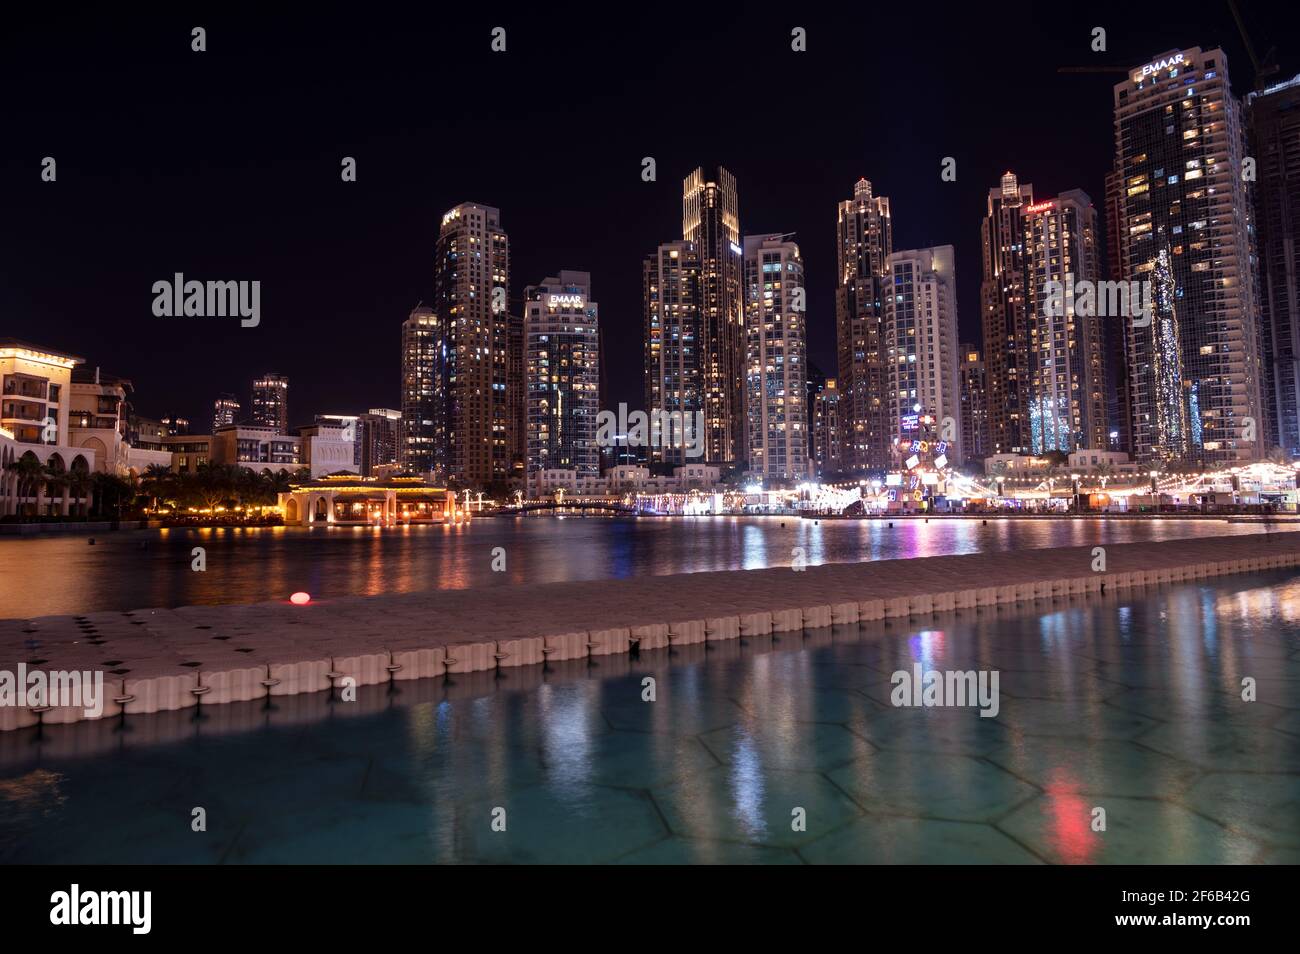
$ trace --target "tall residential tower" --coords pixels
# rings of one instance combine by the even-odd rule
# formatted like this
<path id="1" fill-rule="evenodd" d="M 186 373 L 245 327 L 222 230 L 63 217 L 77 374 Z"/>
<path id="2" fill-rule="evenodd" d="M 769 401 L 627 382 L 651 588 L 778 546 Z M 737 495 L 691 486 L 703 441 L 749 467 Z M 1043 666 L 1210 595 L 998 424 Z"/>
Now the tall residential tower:
<path id="1" fill-rule="evenodd" d="M 885 290 L 884 341 L 887 370 L 887 407 L 891 447 L 896 439 L 945 441 L 950 448 L 945 455 L 954 465 L 963 462 L 960 385 L 960 371 L 954 253 L 952 245 L 893 253 L 885 261 Z"/>
<path id="2" fill-rule="evenodd" d="M 1271 417 L 1270 440 L 1295 456 L 1300 455 L 1300 75 L 1247 96 L 1252 155 L 1256 161 L 1255 209 L 1259 240 L 1260 290 L 1264 368 L 1262 395 Z"/>
<path id="3" fill-rule="evenodd" d="M 288 435 L 288 418 L 287 395 L 289 384 L 287 376 L 274 373 L 267 373 L 253 380 L 252 387 L 251 422 L 254 426 L 270 427 L 275 428 L 275 434 Z"/>
<path id="4" fill-rule="evenodd" d="M 597 415 L 600 408 L 599 329 L 598 305 L 591 297 L 591 276 L 588 272 L 561 270 L 557 276 L 524 290 L 524 356 L 526 388 L 526 470 L 529 482 L 542 471 L 561 469 L 575 472 L 577 477 L 597 477 L 600 472 L 600 449 L 597 444 Z"/>
<path id="5" fill-rule="evenodd" d="M 1080 302 L 1074 291 L 1084 283 L 1095 284 L 1100 274 L 1096 211 L 1089 197 L 1081 190 L 1075 190 L 1025 206 L 1022 211 L 1027 339 L 1027 379 L 1024 391 L 1030 449 L 1033 454 L 1108 449 L 1102 322 L 1123 320 L 1115 316 L 1100 317 L 1095 303 Z"/>
<path id="6" fill-rule="evenodd" d="M 478 485 L 515 476 L 519 444 L 518 428 L 522 418 L 519 388 L 511 389 L 511 340 L 508 295 L 510 273 L 509 242 L 497 209 L 475 203 L 461 203 L 443 215 L 437 245 L 434 307 L 443 335 L 443 365 L 438 386 L 441 392 L 448 477 Z"/>
<path id="7" fill-rule="evenodd" d="M 1182 466 L 1220 466 L 1262 457 L 1267 429 L 1260 393 L 1260 339 L 1251 211 L 1242 171 L 1245 152 L 1241 108 L 1229 89 L 1226 57 L 1221 49 L 1192 48 L 1163 53 L 1129 71 L 1129 77 L 1114 86 L 1115 172 L 1119 182 L 1120 279 L 1150 283 L 1151 315 L 1128 323 L 1127 355 L 1132 408 L 1134 454 L 1141 464 Z"/>
<path id="8" fill-rule="evenodd" d="M 402 325 L 401 422 L 398 440 L 397 460 L 404 470 L 414 473 L 437 472 L 445 477 L 446 458 L 442 378 L 444 341 L 439 317 L 431 307 L 416 306 Z"/>
<path id="9" fill-rule="evenodd" d="M 981 318 L 983 334 L 983 351 L 988 399 L 989 454 L 1025 453 L 1031 450 L 1027 411 L 1029 334 L 1025 286 L 1024 209 L 1033 204 L 1033 185 L 1020 185 L 1014 173 L 1007 171 L 998 188 L 989 189 L 986 214 L 981 227 L 983 273 L 981 285 Z"/>
<path id="10" fill-rule="evenodd" d="M 892 253 L 892 226 L 889 198 L 873 196 L 872 184 L 863 177 L 855 184 L 853 198 L 837 204 L 837 252 L 838 262 L 836 302 L 839 407 L 842 465 L 845 471 L 885 470 L 889 465 L 891 432 L 886 411 L 887 366 L 884 359 L 882 283 L 885 259 Z"/>
<path id="11" fill-rule="evenodd" d="M 746 296 L 746 374 L 748 469 L 766 481 L 803 481 L 808 475 L 806 313 L 803 262 L 798 245 L 784 235 L 745 236 L 743 249 Z"/>
<path id="12" fill-rule="evenodd" d="M 705 426 L 704 444 L 706 461 L 723 466 L 743 461 L 745 452 L 744 321 L 743 266 L 737 190 L 734 175 L 720 166 L 715 181 L 705 180 L 703 168 L 698 168 L 683 181 L 683 241 L 693 243 L 699 254 L 700 335 L 697 342 Z"/>

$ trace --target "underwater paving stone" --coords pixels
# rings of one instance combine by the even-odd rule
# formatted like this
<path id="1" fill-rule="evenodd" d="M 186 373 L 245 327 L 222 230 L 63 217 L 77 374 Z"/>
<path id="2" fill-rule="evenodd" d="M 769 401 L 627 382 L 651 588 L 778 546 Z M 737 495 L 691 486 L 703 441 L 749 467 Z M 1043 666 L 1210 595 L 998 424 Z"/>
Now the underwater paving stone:
<path id="1" fill-rule="evenodd" d="M 1015 733 L 1033 736 L 1070 737 L 1104 740 L 1129 740 L 1140 737 L 1159 725 L 1156 721 L 1125 710 L 1114 708 L 1100 702 L 1080 702 L 1070 699 L 1015 698 L 1002 700 L 1001 710 L 997 720 Z"/>
<path id="2" fill-rule="evenodd" d="M 968 756 L 950 754 L 938 759 L 916 752 L 885 751 L 826 772 L 827 776 L 871 813 L 982 822 L 992 821 L 1039 793 L 1038 789 L 994 764 Z"/>
<path id="3" fill-rule="evenodd" d="M 984 756 L 987 760 L 1043 789 L 1101 796 L 1106 795 L 1137 797 L 1171 797 L 1183 793 L 1202 772 L 1197 766 L 1143 747 L 1134 742 L 1114 741 L 1098 746 L 1093 740 L 1024 736 L 1007 745 L 996 747 Z"/>
<path id="4" fill-rule="evenodd" d="M 646 789 L 669 784 L 695 774 L 717 769 L 719 761 L 699 739 L 666 733 L 613 730 L 567 747 L 558 747 L 546 757 L 544 779 L 549 782 L 566 779 L 623 788 Z"/>
<path id="5" fill-rule="evenodd" d="M 538 785 L 514 790 L 493 800 L 454 803 L 454 808 L 443 802 L 434 807 L 434 824 L 444 831 L 454 824 L 454 838 L 440 839 L 439 861 L 466 861 L 555 864 L 603 863 L 661 839 L 667 834 L 653 803 L 645 793 L 600 786 L 562 786 Z M 506 809 L 506 831 L 492 831 L 492 811 L 497 806 Z M 454 856 L 447 856 L 448 846 L 454 844 Z"/>
<path id="6" fill-rule="evenodd" d="M 1227 720 L 1264 727 L 1276 724 L 1287 716 L 1287 710 L 1271 704 L 1258 702 L 1245 703 L 1238 694 L 1147 689 L 1127 689 L 1106 699 L 1107 705 L 1160 721 L 1179 722 L 1186 720 Z"/>
<path id="7" fill-rule="evenodd" d="M 1265 727 L 1196 720 L 1185 720 L 1180 722 L 1164 724 L 1141 737 L 1140 743 L 1144 746 L 1195 764 L 1208 771 L 1279 772 L 1293 771 L 1300 762 L 1300 738 Z"/>
<path id="8" fill-rule="evenodd" d="M 1201 778 L 1181 799 L 1183 803 L 1224 824 L 1240 829 L 1274 847 L 1300 848 L 1300 774 L 1239 773 L 1213 772 Z"/>
<path id="9" fill-rule="evenodd" d="M 784 673 L 776 673 L 776 684 L 757 691 L 751 689 L 732 696 L 732 701 L 750 717 L 765 721 L 791 721 L 837 723 L 860 721 L 880 711 L 881 705 L 856 690 L 824 686 L 820 678 L 814 678 L 809 689 L 800 692 L 778 688 L 787 678 Z"/>
<path id="10" fill-rule="evenodd" d="M 996 826 L 1052 863 L 1087 864 L 1245 864 L 1259 860 L 1265 845 L 1245 835 L 1231 831 L 1181 805 L 1159 800 L 1088 796 L 1070 792 L 1050 792 L 1021 807 L 999 821 Z M 1107 831 L 1092 831 L 1093 807 L 1105 808 Z"/>
<path id="11" fill-rule="evenodd" d="M 750 843 L 782 847 L 797 847 L 863 813 L 860 809 L 822 774 L 765 769 L 756 764 L 742 763 L 723 767 L 683 780 L 675 785 L 652 790 L 651 794 L 675 836 Z M 801 832 L 792 829 L 795 808 L 806 812 L 806 830 Z"/>
<path id="12" fill-rule="evenodd" d="M 952 709 L 889 707 L 853 727 L 881 750 L 921 752 L 937 755 L 956 754 L 981 755 L 1008 741 L 1008 728 L 1002 718 L 982 718 L 975 708 Z"/>
<path id="13" fill-rule="evenodd" d="M 1005 834 L 986 824 L 875 815 L 867 815 L 802 847 L 798 853 L 811 864 L 1043 864 L 1041 860 Z"/>
<path id="14" fill-rule="evenodd" d="M 223 859 L 224 864 L 428 864 L 440 860 L 429 827 L 429 811 L 420 807 L 387 805 L 375 813 L 334 815 L 321 819 L 319 824 L 297 831 L 273 832 L 263 836 L 254 830 L 244 830 L 234 847 Z"/>
<path id="15" fill-rule="evenodd" d="M 1300 709 L 1289 710 L 1278 720 L 1270 725 L 1274 730 L 1293 736 L 1300 736 Z"/>
<path id="16" fill-rule="evenodd" d="M 640 865 L 697 865 L 802 864 L 803 862 L 793 849 L 671 836 L 644 848 L 638 849 L 616 860 L 615 864 Z"/>
<path id="17" fill-rule="evenodd" d="M 608 699 L 602 703 L 602 711 L 610 726 L 618 730 L 671 733 L 692 736 L 730 725 L 745 718 L 746 712 L 729 699 L 685 693 L 674 704 L 670 699 L 672 674 L 657 680 L 657 702 L 642 702 L 639 691 L 634 694 L 630 692 L 627 701 L 617 703 Z"/>
<path id="18" fill-rule="evenodd" d="M 700 739 L 723 763 L 732 764 L 752 761 L 764 767 L 802 771 L 824 771 L 835 766 L 870 755 L 876 751 L 873 745 L 843 726 L 825 723 L 792 722 L 760 717 L 700 735 Z"/>

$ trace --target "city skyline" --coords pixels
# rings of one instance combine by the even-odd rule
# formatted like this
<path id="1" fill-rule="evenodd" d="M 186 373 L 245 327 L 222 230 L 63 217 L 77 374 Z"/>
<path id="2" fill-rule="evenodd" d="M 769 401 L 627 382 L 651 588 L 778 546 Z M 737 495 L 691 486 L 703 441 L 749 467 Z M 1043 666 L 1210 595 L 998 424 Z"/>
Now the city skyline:
<path id="1" fill-rule="evenodd" d="M 24 874 L 14 925 L 181 937 L 219 907 L 281 914 L 302 892 L 239 892 L 221 870 L 293 865 L 292 884 L 363 866 L 351 895 L 385 918 L 418 864 L 724 868 L 761 864 L 890 866 L 886 917 L 914 935 L 932 866 L 998 865 L 999 885 L 958 897 L 948 933 L 1037 918 L 1119 933 L 1127 927 L 1245 928 L 1277 918 L 1263 873 L 1299 859 L 1300 742 L 1300 137 L 1300 15 L 1273 0 L 1146 10 L 1115 0 L 1079 6 L 1008 0 L 997 7 L 651 6 L 620 18 L 606 5 L 396 9 L 20 9 L 0 32 L 5 137 L 0 180 L 0 857 Z M 1135 869 L 1189 865 L 1212 878 L 1146 890 Z M 1050 866 L 1095 867 L 1082 890 L 1058 887 Z"/>
<path id="2" fill-rule="evenodd" d="M 212 399 L 274 366 L 294 380 L 294 426 L 311 422 L 313 412 L 399 405 L 397 360 L 388 328 L 435 294 L 428 266 L 440 216 L 459 201 L 474 200 L 500 208 L 511 232 L 516 275 L 547 275 L 564 266 L 590 271 L 605 304 L 611 404 L 639 399 L 630 371 L 642 363 L 637 336 L 642 254 L 680 229 L 680 181 L 692 168 L 725 165 L 740 182 L 743 230 L 750 234 L 793 231 L 807 264 L 809 359 L 826 374 L 836 374 L 834 244 L 825 212 L 864 175 L 895 202 L 901 249 L 952 243 L 956 249 L 961 337 L 978 342 L 978 209 L 989 186 L 1009 167 L 1049 195 L 1080 187 L 1098 203 L 1111 157 L 1109 75 L 1057 73 L 1059 67 L 1100 63 L 1119 70 L 1178 43 L 1225 44 L 1234 68 L 1235 93 L 1247 92 L 1253 78 L 1230 16 L 1214 14 L 1200 27 L 1111 30 L 1109 52 L 1091 53 L 1088 31 L 1053 13 L 1026 27 L 1043 42 L 1017 42 L 1015 74 L 1025 83 L 1026 104 L 1068 101 L 1072 120 L 1067 131 L 1027 107 L 1014 122 L 961 116 L 960 98 L 944 78 L 980 60 L 970 39 L 940 31 L 934 51 L 950 65 L 940 72 L 907 67 L 901 55 L 885 50 L 879 70 L 903 73 L 940 109 L 935 127 L 912 131 L 904 149 L 872 132 L 836 139 L 834 120 L 843 110 L 840 93 L 816 93 L 821 47 L 841 44 L 830 22 L 809 19 L 815 57 L 805 65 L 783 40 L 744 26 L 740 37 L 761 55 L 791 55 L 794 79 L 779 101 L 801 104 L 797 136 L 811 158 L 760 159 L 743 131 L 750 106 L 689 123 L 680 133 L 646 136 L 604 111 L 610 144 L 580 158 L 476 159 L 421 153 L 417 134 L 390 135 L 367 147 L 364 129 L 378 127 L 345 108 L 326 125 L 346 147 L 315 139 L 261 169 L 233 144 L 209 143 L 194 151 L 199 169 L 173 149 L 139 175 L 135 121 L 122 123 L 116 150 L 97 161 L 124 164 L 121 194 L 148 207 L 211 193 L 195 214 L 220 207 L 229 190 L 251 188 L 255 202 L 232 201 L 226 215 L 208 215 L 201 229 L 178 220 L 164 247 L 122 216 L 117 245 L 78 271 L 75 291 L 99 299 L 117 333 L 76 314 L 61 283 L 47 280 L 56 262 L 76 248 L 45 230 L 50 190 L 64 190 L 84 210 L 93 235 L 119 212 L 118 200 L 86 189 L 107 171 L 84 168 L 75 144 L 60 145 L 56 129 L 33 139 L 61 158 L 59 182 L 22 185 L 13 160 L 5 159 L 7 206 L 27 241 L 4 247 L 18 274 L 0 288 L 9 334 L 88 354 L 90 362 L 135 380 L 141 413 L 207 419 Z M 202 328 L 203 370 L 194 368 L 195 319 L 158 319 L 149 314 L 143 288 L 176 270 L 204 278 L 259 279 L 264 283 L 263 324 L 248 330 L 208 321 Z M 723 25 L 706 18 L 696 39 L 672 35 L 665 25 L 627 43 L 662 44 L 662 73 L 685 61 Z M 335 335 L 355 333 L 360 318 L 365 330 L 350 348 L 349 374 L 332 363 L 328 335 L 301 335 L 312 324 Z M 256 235 L 260 219 L 299 221 L 293 243 L 270 247 Z M 502 61 L 509 85 L 531 57 L 522 23 Z M 286 152 L 282 137 L 256 109 L 247 120 L 273 155 Z M 13 122 L 40 130 L 61 112 L 57 85 L 40 117 L 19 110 Z M 513 114 L 556 106 L 538 90 L 509 107 Z M 357 183 L 338 182 L 338 161 L 348 154 L 358 159 Z M 565 111 L 586 102 L 604 105 L 598 92 L 568 90 Z M 940 182 L 939 160 L 949 154 L 959 159 L 957 182 Z M 641 181 L 641 159 L 656 158 L 657 182 Z M 985 83 L 993 89 L 1003 68 L 981 64 Z M 151 342 L 148 356 L 125 344 L 133 334 Z M 591 43 L 590 56 L 615 57 L 608 43 Z M 327 22 L 309 27 L 324 40 L 334 36 Z M 266 43 L 280 36 L 275 20 L 266 26 Z M 296 43 L 286 63 L 309 56 Z M 201 95 L 218 77 L 195 79 Z M 516 306 L 523 286 L 514 281 L 509 291 Z M 472 37 L 472 23 L 447 27 Z M 208 63 L 226 55 L 214 41 Z M 222 96 L 248 95 L 238 84 Z M 882 132 L 896 123 L 882 112 Z M 155 25 L 141 35 L 153 44 Z"/>

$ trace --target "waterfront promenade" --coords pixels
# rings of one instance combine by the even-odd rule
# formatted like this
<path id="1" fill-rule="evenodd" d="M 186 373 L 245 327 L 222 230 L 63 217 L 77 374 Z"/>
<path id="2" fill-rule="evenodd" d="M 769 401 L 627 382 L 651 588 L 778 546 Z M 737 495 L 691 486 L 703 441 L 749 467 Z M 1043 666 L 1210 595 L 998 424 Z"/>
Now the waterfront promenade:
<path id="1" fill-rule="evenodd" d="M 814 566 L 716 572 L 415 593 L 384 597 L 318 598 L 303 606 L 283 602 L 135 610 L 0 621 L 0 669 L 103 671 L 107 696 L 101 718 L 224 703 L 538 664 L 890 618 L 918 618 L 949 611 L 989 612 L 1004 604 L 1084 600 L 1136 587 L 1300 565 L 1300 532 L 1241 535 L 1087 547 L 1040 549 Z M 81 707 L 47 709 L 0 707 L 0 730 L 84 719 Z"/>

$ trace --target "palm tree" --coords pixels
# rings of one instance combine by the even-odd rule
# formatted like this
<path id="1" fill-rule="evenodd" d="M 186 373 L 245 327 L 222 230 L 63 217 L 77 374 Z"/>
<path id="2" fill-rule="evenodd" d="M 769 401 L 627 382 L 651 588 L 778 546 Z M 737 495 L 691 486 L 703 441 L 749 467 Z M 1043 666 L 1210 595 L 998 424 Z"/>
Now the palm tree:
<path id="1" fill-rule="evenodd" d="M 59 499 L 61 507 L 61 500 L 68 485 L 67 472 L 60 457 L 56 455 L 45 462 L 45 475 L 43 479 L 47 494 L 52 502 Z M 60 517 L 68 514 L 60 512 Z"/>
<path id="2" fill-rule="evenodd" d="M 160 464 L 150 464 L 146 469 L 141 477 L 141 490 L 151 497 L 153 502 L 152 509 L 157 510 L 159 498 L 167 499 L 174 491 L 176 482 L 174 474 L 168 466 Z"/>
<path id="3" fill-rule="evenodd" d="M 94 502 L 99 513 L 104 516 L 114 515 L 120 516 L 122 503 L 133 498 L 135 488 L 131 481 L 121 476 L 111 473 L 96 472 L 90 476 Z"/>
<path id="4" fill-rule="evenodd" d="M 1294 467 L 1295 462 L 1290 453 L 1283 448 L 1279 446 L 1273 448 L 1269 453 L 1267 457 L 1267 461 L 1281 467 L 1290 468 Z"/>
<path id="5" fill-rule="evenodd" d="M 89 502 L 80 502 L 89 494 L 92 483 L 90 474 L 86 470 L 74 467 L 64 478 L 70 494 L 72 506 L 77 515 L 84 516 L 88 514 Z"/>
<path id="6" fill-rule="evenodd" d="M 47 478 L 47 470 L 32 454 L 28 453 L 8 464 L 6 469 L 16 474 L 18 478 L 18 497 L 23 498 L 36 496 L 41 482 Z M 25 506 L 35 510 L 36 504 L 25 504 Z"/>

